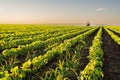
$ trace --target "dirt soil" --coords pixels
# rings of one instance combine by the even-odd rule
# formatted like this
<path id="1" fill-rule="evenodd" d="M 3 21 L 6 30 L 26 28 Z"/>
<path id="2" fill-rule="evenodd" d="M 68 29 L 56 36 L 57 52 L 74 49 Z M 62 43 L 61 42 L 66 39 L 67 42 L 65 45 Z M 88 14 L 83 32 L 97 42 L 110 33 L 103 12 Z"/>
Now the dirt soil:
<path id="1" fill-rule="evenodd" d="M 112 39 L 104 29 L 103 32 L 103 44 L 104 58 L 104 64 L 103 68 L 104 76 L 104 80 L 120 80 L 120 45 L 119 45 L 112 40 Z"/>

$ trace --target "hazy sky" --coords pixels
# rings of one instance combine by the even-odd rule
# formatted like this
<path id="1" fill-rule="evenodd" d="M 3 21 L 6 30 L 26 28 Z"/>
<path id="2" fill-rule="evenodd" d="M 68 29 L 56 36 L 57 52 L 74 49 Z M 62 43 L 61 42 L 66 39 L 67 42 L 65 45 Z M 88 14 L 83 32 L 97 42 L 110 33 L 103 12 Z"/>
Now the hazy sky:
<path id="1" fill-rule="evenodd" d="M 120 25 L 120 0 L 0 0 L 0 23 L 3 24 L 12 24 L 16 23 L 21 24 L 36 24 L 34 23 L 41 24 L 79 24 L 83 23 L 84 24 L 88 21 L 92 23 L 93 24 L 116 24 Z"/>

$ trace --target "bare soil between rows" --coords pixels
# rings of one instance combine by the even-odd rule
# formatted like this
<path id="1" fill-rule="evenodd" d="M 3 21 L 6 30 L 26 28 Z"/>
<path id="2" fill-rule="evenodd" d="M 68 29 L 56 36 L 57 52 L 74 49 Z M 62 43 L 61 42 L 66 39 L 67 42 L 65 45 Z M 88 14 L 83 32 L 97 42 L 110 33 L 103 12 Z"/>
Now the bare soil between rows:
<path id="1" fill-rule="evenodd" d="M 103 28 L 103 48 L 102 46 L 104 53 L 104 64 L 103 68 L 104 76 L 104 80 L 120 80 L 120 45 L 119 45 L 113 41 L 111 37 L 110 38 L 110 34 L 109 36 L 108 34 Z"/>

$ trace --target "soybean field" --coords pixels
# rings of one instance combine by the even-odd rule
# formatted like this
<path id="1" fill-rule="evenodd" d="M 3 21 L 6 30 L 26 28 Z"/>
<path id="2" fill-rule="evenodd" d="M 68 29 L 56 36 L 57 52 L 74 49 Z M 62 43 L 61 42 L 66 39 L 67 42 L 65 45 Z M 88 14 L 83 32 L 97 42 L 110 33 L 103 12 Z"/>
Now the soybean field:
<path id="1" fill-rule="evenodd" d="M 1 24 L 0 27 L 0 80 L 120 80 L 120 26 L 89 26 L 57 25 L 47 25 L 19 24 L 21 25 L 15 24 Z"/>

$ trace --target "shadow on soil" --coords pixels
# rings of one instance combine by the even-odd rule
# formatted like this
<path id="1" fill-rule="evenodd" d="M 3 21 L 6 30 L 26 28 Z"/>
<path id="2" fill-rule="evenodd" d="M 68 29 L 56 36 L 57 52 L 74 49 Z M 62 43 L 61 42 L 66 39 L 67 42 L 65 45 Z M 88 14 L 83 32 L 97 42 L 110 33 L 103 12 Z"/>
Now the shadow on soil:
<path id="1" fill-rule="evenodd" d="M 120 45 L 119 45 L 112 40 L 112 39 L 104 29 L 103 30 L 103 44 L 104 58 L 104 64 L 103 68 L 104 74 L 104 80 L 120 80 Z"/>

